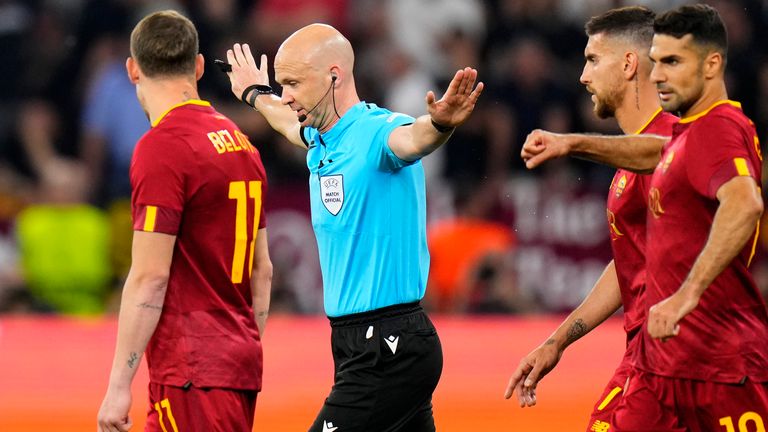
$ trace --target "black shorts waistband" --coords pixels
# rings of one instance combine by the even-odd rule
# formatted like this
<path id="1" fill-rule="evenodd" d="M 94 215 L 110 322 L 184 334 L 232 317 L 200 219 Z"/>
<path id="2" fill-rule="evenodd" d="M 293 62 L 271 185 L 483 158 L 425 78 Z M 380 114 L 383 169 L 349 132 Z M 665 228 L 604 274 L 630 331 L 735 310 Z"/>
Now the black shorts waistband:
<path id="1" fill-rule="evenodd" d="M 419 301 L 409 303 L 397 304 L 369 311 L 334 317 L 328 317 L 332 327 L 339 327 L 359 325 L 363 325 L 383 319 L 411 314 L 417 312 L 423 311 Z"/>

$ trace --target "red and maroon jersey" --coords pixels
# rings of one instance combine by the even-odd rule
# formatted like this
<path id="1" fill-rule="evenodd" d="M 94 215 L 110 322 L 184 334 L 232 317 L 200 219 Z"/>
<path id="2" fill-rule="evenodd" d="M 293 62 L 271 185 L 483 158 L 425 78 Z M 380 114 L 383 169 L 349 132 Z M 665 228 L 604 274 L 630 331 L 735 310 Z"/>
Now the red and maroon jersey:
<path id="1" fill-rule="evenodd" d="M 645 256 L 646 234 L 647 198 L 650 187 L 651 176 L 637 174 L 619 168 L 616 173 L 610 187 L 607 202 L 607 215 L 614 261 L 621 293 L 624 312 L 625 330 L 629 336 L 645 322 L 647 310 L 641 298 L 645 288 Z M 679 119 L 671 114 L 663 112 L 660 107 L 646 125 L 639 129 L 637 134 L 654 134 L 671 137 L 673 124 Z"/>
<path id="2" fill-rule="evenodd" d="M 260 389 L 262 364 L 261 345 L 252 309 L 252 297 L 249 280 L 254 259 L 255 239 L 259 228 L 266 227 L 262 204 L 266 189 L 266 177 L 259 153 L 232 121 L 215 111 L 208 102 L 192 100 L 172 108 L 157 120 L 137 144 L 130 169 L 134 230 L 169 234 L 177 236 L 162 316 L 146 350 L 151 382 L 179 386 L 190 383 L 198 387 L 219 387 L 237 389 Z"/>
<path id="3" fill-rule="evenodd" d="M 761 177 L 761 156 L 754 124 L 742 113 L 739 103 L 725 100 L 717 103 L 702 113 L 682 120 L 674 126 L 672 139 L 665 147 L 660 161 L 653 174 L 649 196 L 646 258 L 647 262 L 647 282 L 645 299 L 648 308 L 669 297 L 679 289 L 707 241 L 718 206 L 717 191 L 724 183 L 737 176 L 751 176 L 759 185 Z M 738 382 L 746 377 L 757 382 L 768 381 L 768 317 L 765 304 L 748 269 L 756 247 L 756 233 L 728 266 L 705 291 L 695 309 L 680 321 L 680 334 L 664 342 L 651 339 L 647 331 L 643 332 L 637 367 L 658 375 L 680 378 L 722 382 Z"/>

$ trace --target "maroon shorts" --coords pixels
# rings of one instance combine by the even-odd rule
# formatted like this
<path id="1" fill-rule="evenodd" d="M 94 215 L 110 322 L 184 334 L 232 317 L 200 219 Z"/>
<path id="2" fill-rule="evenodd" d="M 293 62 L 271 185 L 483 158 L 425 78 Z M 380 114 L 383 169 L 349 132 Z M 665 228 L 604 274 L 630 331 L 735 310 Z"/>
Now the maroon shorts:
<path id="1" fill-rule="evenodd" d="M 150 403 L 145 431 L 150 432 L 247 432 L 252 431 L 257 391 L 221 389 L 204 389 L 192 387 L 186 389 L 178 387 L 149 383 L 149 399 Z"/>
<path id="2" fill-rule="evenodd" d="M 758 383 L 747 380 L 742 384 L 731 384 L 665 377 L 634 370 L 625 393 L 615 410 L 611 423 L 613 427 L 612 431 L 636 432 L 647 431 L 702 432 L 706 431 L 739 432 L 765 431 L 768 420 L 768 383 Z"/>
<path id="3" fill-rule="evenodd" d="M 611 418 L 622 397 L 626 384 L 632 370 L 631 360 L 635 354 L 638 342 L 638 338 L 634 336 L 629 343 L 623 359 L 605 388 L 602 394 L 595 404 L 587 428 L 587 432 L 597 432 L 614 431 L 611 427 Z"/>

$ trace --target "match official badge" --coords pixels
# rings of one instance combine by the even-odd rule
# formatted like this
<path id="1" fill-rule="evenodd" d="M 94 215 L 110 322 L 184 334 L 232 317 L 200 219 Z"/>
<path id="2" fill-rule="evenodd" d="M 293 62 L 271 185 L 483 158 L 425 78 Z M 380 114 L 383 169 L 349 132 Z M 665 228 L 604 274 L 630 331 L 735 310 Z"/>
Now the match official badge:
<path id="1" fill-rule="evenodd" d="M 320 179 L 320 190 L 322 203 L 331 214 L 337 216 L 343 205 L 344 200 L 343 175 L 331 175 L 329 176 L 322 176 Z"/>

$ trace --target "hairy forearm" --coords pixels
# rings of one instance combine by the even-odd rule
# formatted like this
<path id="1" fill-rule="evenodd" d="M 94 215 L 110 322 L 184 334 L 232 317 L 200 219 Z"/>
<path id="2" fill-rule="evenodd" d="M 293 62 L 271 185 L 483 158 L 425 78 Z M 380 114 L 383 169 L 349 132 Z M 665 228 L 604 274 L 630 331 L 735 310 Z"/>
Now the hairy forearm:
<path id="1" fill-rule="evenodd" d="M 570 154 L 575 157 L 582 158 L 639 173 L 651 173 L 660 161 L 662 148 L 669 138 L 655 135 L 639 135 L 607 136 L 583 134 L 573 134 L 570 140 Z"/>
<path id="2" fill-rule="evenodd" d="M 618 310 L 621 305 L 621 296 L 614 262 L 611 261 L 582 303 L 572 312 L 550 337 L 546 343 L 551 344 L 556 344 L 561 351 L 596 327 Z"/>
<path id="3" fill-rule="evenodd" d="M 298 129 L 299 125 L 297 118 L 296 113 L 286 105 L 282 104 L 279 97 L 275 95 L 259 95 L 255 100 L 255 108 L 262 114 L 265 119 L 273 129 L 287 138 L 294 143 L 294 139 L 299 137 L 294 137 L 294 132 Z"/>
<path id="4" fill-rule="evenodd" d="M 158 324 L 163 308 L 167 279 L 139 278 L 133 276 L 129 273 L 123 291 L 118 323 L 117 344 L 110 379 L 110 386 L 129 386 L 135 375 L 146 347 Z"/>
<path id="5" fill-rule="evenodd" d="M 722 199 L 714 217 L 708 240 L 695 262 L 681 289 L 695 298 L 699 298 L 719 274 L 724 271 L 732 261 L 741 251 L 747 242 L 754 238 L 756 234 L 757 225 L 763 210 L 763 204 L 756 187 L 752 193 L 731 195 Z"/>

